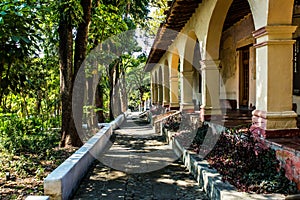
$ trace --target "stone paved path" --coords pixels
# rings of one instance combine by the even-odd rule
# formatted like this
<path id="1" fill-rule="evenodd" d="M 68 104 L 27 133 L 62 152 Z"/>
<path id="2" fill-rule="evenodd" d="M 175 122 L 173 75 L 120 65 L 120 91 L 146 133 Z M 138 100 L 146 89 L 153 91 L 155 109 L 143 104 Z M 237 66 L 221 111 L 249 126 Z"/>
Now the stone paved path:
<path id="1" fill-rule="evenodd" d="M 186 169 L 180 160 L 170 163 L 177 158 L 170 150 L 170 148 L 165 142 L 163 137 L 154 134 L 154 131 L 150 125 L 145 123 L 132 114 L 127 120 L 127 122 L 116 131 L 113 139 L 111 148 L 99 159 L 102 162 L 96 161 L 75 195 L 73 200 L 86 199 L 105 199 L 113 200 L 117 199 L 134 200 L 171 200 L 176 199 L 181 200 L 208 199 L 205 194 L 199 187 L 196 182 Z"/>

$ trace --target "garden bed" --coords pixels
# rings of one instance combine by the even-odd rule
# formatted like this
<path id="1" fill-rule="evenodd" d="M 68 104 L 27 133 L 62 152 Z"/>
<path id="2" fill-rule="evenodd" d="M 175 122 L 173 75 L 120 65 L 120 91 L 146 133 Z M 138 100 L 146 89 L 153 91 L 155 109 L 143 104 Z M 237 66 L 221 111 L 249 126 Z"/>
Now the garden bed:
<path id="1" fill-rule="evenodd" d="M 296 183 L 291 181 L 286 178 L 284 170 L 280 168 L 279 160 L 277 160 L 275 151 L 262 142 L 262 140 L 256 138 L 249 130 L 249 125 L 241 126 L 235 128 L 219 130 L 218 131 L 210 129 L 212 124 L 206 123 L 202 124 L 201 127 L 196 130 L 191 130 L 190 126 L 184 126 L 183 122 L 187 123 L 188 119 L 182 120 L 182 118 L 169 118 L 164 121 L 164 128 L 170 131 L 176 132 L 174 135 L 177 140 L 180 139 L 182 144 L 186 143 L 184 146 L 190 150 L 198 154 L 205 155 L 204 159 L 221 174 L 224 182 L 228 182 L 237 188 L 238 191 L 243 192 L 247 192 L 261 194 L 265 194 L 278 193 L 286 195 L 295 194 L 299 193 Z M 217 141 L 206 141 L 210 139 L 215 140 L 215 137 L 207 137 L 207 132 L 220 138 Z M 213 147 L 207 147 L 208 143 Z M 192 142 L 190 137 L 193 137 Z M 177 129 L 181 126 L 180 130 Z"/>
<path id="2" fill-rule="evenodd" d="M 222 132 L 214 148 L 207 154 L 205 158 L 211 166 L 215 168 L 222 176 L 224 182 L 228 181 L 228 182 L 236 187 L 240 192 L 253 192 L 259 194 L 281 193 L 286 195 L 298 193 L 296 184 L 286 178 L 284 170 L 280 168 L 279 162 L 276 158 L 275 151 L 268 147 L 259 140 L 256 139 L 247 128 L 248 127 L 240 127 Z M 190 149 L 198 154 L 201 150 L 201 146 L 209 128 L 209 125 L 203 125 L 197 132 Z"/>

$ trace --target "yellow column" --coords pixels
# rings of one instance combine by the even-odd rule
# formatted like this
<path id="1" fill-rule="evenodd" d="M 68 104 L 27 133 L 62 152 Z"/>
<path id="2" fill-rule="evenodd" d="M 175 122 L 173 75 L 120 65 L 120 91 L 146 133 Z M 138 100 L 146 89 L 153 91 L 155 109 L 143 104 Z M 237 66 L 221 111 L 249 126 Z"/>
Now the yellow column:
<path id="1" fill-rule="evenodd" d="M 155 85 L 154 80 L 152 72 L 150 75 L 151 87 L 151 100 L 152 102 L 150 103 L 155 104 Z"/>
<path id="2" fill-rule="evenodd" d="M 158 102 L 158 81 L 157 74 L 156 72 L 152 72 L 154 73 L 152 79 L 153 77 L 152 82 L 153 94 L 152 99 L 153 97 L 152 101 L 153 105 L 156 105 Z"/>
<path id="3" fill-rule="evenodd" d="M 169 73 L 169 68 L 168 66 L 164 66 L 163 75 L 163 106 L 165 107 L 169 107 L 170 101 L 170 90 Z"/>
<path id="4" fill-rule="evenodd" d="M 172 57 L 172 61 L 171 66 L 169 69 L 169 73 L 170 79 L 169 77 L 169 82 L 170 90 L 169 88 L 170 96 L 170 110 L 177 110 L 181 107 L 179 106 L 178 91 L 178 63 L 179 57 L 177 54 L 173 54 Z"/>
<path id="5" fill-rule="evenodd" d="M 193 71 L 184 71 L 180 73 L 181 82 L 180 80 L 181 86 L 181 98 L 180 109 L 181 111 L 192 112 L 194 111 L 194 106 L 192 98 L 193 98 L 193 88 L 192 90 L 193 82 Z"/>
<path id="6" fill-rule="evenodd" d="M 257 41 L 256 46 L 256 82 L 256 110 L 252 112 L 253 116 L 252 119 L 253 123 L 252 130 L 265 137 L 274 137 L 289 136 L 297 133 L 296 119 L 297 115 L 292 109 L 292 94 L 293 46 L 292 33 L 296 30 L 296 26 L 266 26 L 254 32 L 253 34 Z"/>
<path id="7" fill-rule="evenodd" d="M 200 117 L 202 121 L 209 120 L 213 117 L 220 117 L 222 113 L 220 107 L 220 78 L 219 67 L 220 61 L 218 60 L 202 60 L 204 61 L 200 61 L 201 66 L 202 82 L 202 99 L 201 112 Z"/>
<path id="8" fill-rule="evenodd" d="M 161 105 L 162 105 L 163 99 L 163 92 L 162 77 L 162 72 L 163 71 L 159 70 L 158 81 L 157 87 L 158 93 L 158 104 Z"/>

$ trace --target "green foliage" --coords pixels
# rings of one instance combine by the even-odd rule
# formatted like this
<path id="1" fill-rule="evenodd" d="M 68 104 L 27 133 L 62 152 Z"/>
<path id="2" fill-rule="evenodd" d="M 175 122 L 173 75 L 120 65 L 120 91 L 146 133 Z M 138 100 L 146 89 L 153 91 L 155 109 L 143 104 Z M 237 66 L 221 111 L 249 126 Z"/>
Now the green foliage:
<path id="1" fill-rule="evenodd" d="M 95 41 L 99 43 L 103 41 L 109 37 L 120 33 L 124 31 L 128 30 L 127 24 L 125 22 L 120 14 L 120 12 L 118 8 L 112 5 L 106 5 L 100 4 L 98 7 L 94 8 L 94 10 L 92 18 L 92 23 L 90 28 L 90 32 L 89 39 L 91 45 L 95 44 Z"/>
<path id="2" fill-rule="evenodd" d="M 45 120 L 35 117 L 25 118 L 19 117 L 15 114 L 0 114 L 0 154 L 1 158 L 0 163 L 0 175 L 6 172 L 10 172 L 19 178 L 24 178 L 29 176 L 33 176 L 39 180 L 42 180 L 45 176 L 45 169 L 40 161 L 45 160 L 51 161 L 54 159 L 55 163 L 61 161 L 55 154 L 54 148 L 58 146 L 60 135 L 57 128 L 60 122 L 60 118 L 58 117 Z"/>
<path id="3" fill-rule="evenodd" d="M 36 154 L 46 154 L 47 150 L 52 148 L 58 145 L 58 141 L 59 135 L 57 131 L 53 131 L 53 127 L 57 127 L 57 122 L 59 122 L 59 118 L 55 118 L 44 121 L 40 118 L 33 117 L 27 118 L 21 118 L 14 114 L 2 114 L 0 120 L 0 143 L 1 149 L 4 149 L 9 152 L 18 155 L 26 153 Z"/>
<path id="4" fill-rule="evenodd" d="M 150 94 L 150 84 L 149 86 L 150 79 L 150 75 L 144 71 L 144 66 L 146 61 L 146 57 L 143 53 L 137 57 L 128 57 L 124 59 L 123 60 L 123 66 L 126 68 L 127 76 L 126 80 L 127 90 L 130 95 L 129 96 L 129 105 L 133 107 L 136 107 L 148 98 L 149 98 Z"/>
<path id="5" fill-rule="evenodd" d="M 17 113 L 19 117 L 31 116 L 31 115 L 35 116 L 40 115 L 47 119 L 49 116 L 57 114 L 59 106 L 59 77 L 57 60 L 48 58 L 37 58 L 24 61 L 21 63 L 14 64 L 14 67 L 2 75 L 2 85 L 1 90 L 3 95 L 5 95 L 2 100 L 2 112 L 7 113 Z"/>
<path id="6" fill-rule="evenodd" d="M 62 13 L 64 18 L 68 18 L 68 20 L 71 20 L 73 25 L 76 26 L 83 21 L 83 9 L 80 3 L 80 1 L 76 0 L 60 0 L 59 2 L 55 2 L 55 5 L 58 7 L 54 7 L 57 12 L 58 10 L 58 15 Z"/>
<path id="7" fill-rule="evenodd" d="M 276 157 L 275 151 L 267 147 L 260 141 L 258 141 L 254 138 L 252 133 L 248 131 L 239 131 L 242 129 L 239 128 L 233 129 L 222 132 L 218 141 L 211 152 L 206 157 L 211 165 L 218 170 L 218 171 L 223 177 L 224 181 L 228 181 L 240 190 L 245 192 L 268 193 L 272 193 L 293 194 L 297 192 L 296 184 L 288 180 L 285 176 L 284 170 L 280 170 L 279 163 Z M 199 128 L 193 142 L 192 147 L 196 152 L 201 151 L 201 146 L 208 131 L 209 127 L 205 125 Z"/>
<path id="8" fill-rule="evenodd" d="M 39 46 L 38 44 L 41 38 L 38 32 L 40 28 L 39 24 L 41 23 L 40 19 L 38 16 L 40 9 L 40 4 L 32 3 L 28 3 L 28 1 L 22 1 L 8 0 L 0 3 L 0 55 L 1 59 L 0 62 L 2 65 L 6 63 L 10 64 L 17 59 L 23 60 L 26 57 L 33 54 L 34 56 L 36 50 L 39 50 Z"/>
<path id="9" fill-rule="evenodd" d="M 125 18 L 128 23 L 133 24 L 139 24 L 140 26 L 144 26 L 146 21 L 147 20 L 149 11 L 148 6 L 150 1 L 148 0 L 138 0 L 140 1 L 132 0 L 101 0 L 101 3 L 107 6 L 110 5 L 112 5 L 118 8 L 120 12 L 118 13 L 121 14 Z"/>

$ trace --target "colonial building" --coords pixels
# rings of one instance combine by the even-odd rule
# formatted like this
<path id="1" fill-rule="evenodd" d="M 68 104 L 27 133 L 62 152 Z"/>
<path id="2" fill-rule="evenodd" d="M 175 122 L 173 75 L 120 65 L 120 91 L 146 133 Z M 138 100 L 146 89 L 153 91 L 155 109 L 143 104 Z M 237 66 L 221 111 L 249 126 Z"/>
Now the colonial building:
<path id="1" fill-rule="evenodd" d="M 202 120 L 222 114 L 222 108 L 231 109 L 253 109 L 252 115 L 253 126 L 265 137 L 289 136 L 298 134 L 297 121 L 297 112 L 300 113 L 300 64 L 299 44 L 300 28 L 296 29 L 300 23 L 300 9 L 298 1 L 288 0 L 174 0 L 170 4 L 166 19 L 159 30 L 149 56 L 145 70 L 151 73 L 152 87 L 152 104 L 158 104 L 171 109 L 179 109 L 184 112 L 192 112 L 196 110 L 200 110 Z"/>
<path id="2" fill-rule="evenodd" d="M 201 120 L 221 119 L 230 110 L 250 110 L 250 121 L 252 125 L 251 130 L 266 139 L 265 141 L 276 150 L 276 154 L 286 172 L 286 176 L 297 183 L 300 191 L 300 143 L 299 130 L 297 126 L 297 120 L 300 110 L 300 1 L 295 0 L 173 0 L 167 13 L 166 19 L 159 30 L 149 55 L 145 71 L 151 72 L 151 82 L 152 104 L 162 106 L 171 110 L 180 110 L 184 112 L 198 112 Z"/>

